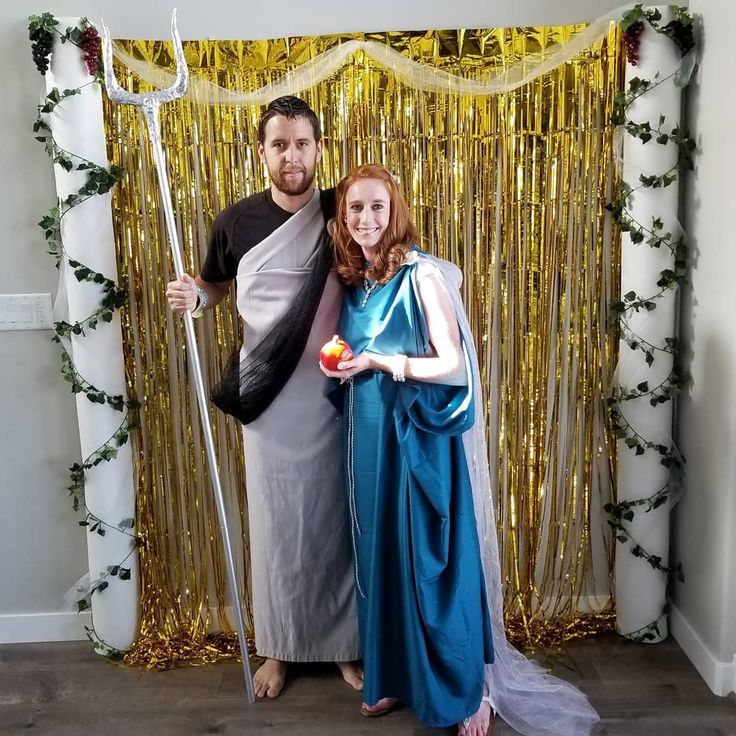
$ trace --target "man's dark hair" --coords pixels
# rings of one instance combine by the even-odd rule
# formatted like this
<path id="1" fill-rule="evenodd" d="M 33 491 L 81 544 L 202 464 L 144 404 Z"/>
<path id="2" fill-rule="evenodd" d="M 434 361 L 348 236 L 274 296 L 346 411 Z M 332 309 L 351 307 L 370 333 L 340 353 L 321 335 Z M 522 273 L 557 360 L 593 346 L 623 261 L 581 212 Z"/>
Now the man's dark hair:
<path id="1" fill-rule="evenodd" d="M 272 101 L 262 115 L 258 127 L 258 139 L 259 143 L 263 144 L 265 140 L 265 129 L 266 125 L 271 118 L 280 115 L 290 119 L 303 118 L 309 122 L 313 129 L 315 141 L 319 142 L 321 137 L 321 133 L 319 121 L 315 112 L 302 99 L 292 96 L 282 96 Z"/>

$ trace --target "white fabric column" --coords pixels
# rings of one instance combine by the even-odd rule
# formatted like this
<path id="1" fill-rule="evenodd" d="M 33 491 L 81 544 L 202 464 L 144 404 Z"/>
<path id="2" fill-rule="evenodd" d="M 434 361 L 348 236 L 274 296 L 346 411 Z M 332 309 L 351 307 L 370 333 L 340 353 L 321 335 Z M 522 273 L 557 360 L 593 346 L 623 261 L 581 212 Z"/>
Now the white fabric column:
<path id="1" fill-rule="evenodd" d="M 86 474 L 85 499 L 89 511 L 109 524 L 104 535 L 87 533 L 90 581 L 94 582 L 112 566 L 122 563 L 131 569 L 130 581 L 108 576 L 109 587 L 92 595 L 92 614 L 96 633 L 105 644 L 120 650 L 128 650 L 137 633 L 139 589 L 138 560 L 131 536 L 115 529 L 120 522 L 135 516 L 135 497 L 130 442 L 120 447 L 116 459 L 100 463 Z M 102 166 L 107 165 L 100 84 L 91 84 L 81 50 L 71 43 L 61 43 L 56 35 L 50 71 L 46 74 L 47 92 L 56 87 L 61 91 L 86 85 L 80 94 L 63 100 L 51 114 L 48 121 L 57 144 L 62 148 Z M 61 220 L 62 239 L 67 256 L 116 281 L 117 277 L 110 194 L 93 196 L 73 208 Z M 76 369 L 84 379 L 110 394 L 126 394 L 120 317 L 117 311 L 111 323 L 100 322 L 95 330 L 85 329 L 86 336 L 72 336 L 71 352 Z M 78 394 L 76 401 L 82 458 L 86 458 L 111 438 L 122 422 L 125 414 L 88 400 L 84 394 Z M 68 316 L 56 315 L 72 323 L 85 319 L 99 307 L 101 291 L 97 284 L 78 281 L 64 258 L 61 263 L 59 292 L 68 296 Z M 56 164 L 54 168 L 57 192 L 60 200 L 76 192 L 86 182 L 86 171 L 66 172 Z M 78 18 L 59 18 L 59 29 L 78 26 Z"/>
<path id="2" fill-rule="evenodd" d="M 635 636 L 650 624 L 657 623 L 658 630 L 651 641 L 659 641 L 667 636 L 667 620 L 663 613 L 666 600 L 666 576 L 646 561 L 631 554 L 632 541 L 617 544 L 615 565 L 617 626 L 621 634 Z M 654 248 L 644 243 L 633 245 L 628 233 L 624 233 L 622 242 L 621 295 L 633 291 L 640 297 L 648 297 L 660 291 L 657 285 L 662 270 L 673 267 L 673 257 L 667 247 Z M 670 471 L 661 464 L 661 455 L 652 449 L 638 456 L 620 440 L 618 450 L 618 501 L 646 498 L 664 486 Z M 663 145 L 655 142 L 656 135 L 646 144 L 625 133 L 623 152 L 623 179 L 632 187 L 639 186 L 639 175 L 661 175 L 677 162 L 678 150 L 673 142 Z M 655 82 L 655 76 L 664 77 L 679 67 L 680 55 L 675 43 L 646 24 L 640 39 L 640 58 L 637 67 L 627 64 L 626 85 L 634 76 Z M 669 232 L 676 236 L 679 231 L 677 216 L 679 181 L 666 188 L 638 188 L 627 207 L 633 219 L 646 228 L 651 228 L 653 218 L 660 217 L 665 225 L 662 234 Z M 680 123 L 681 91 L 671 78 L 637 99 L 628 109 L 627 118 L 637 123 L 649 122 L 656 132 L 661 114 L 665 116 L 664 131 L 668 132 Z M 620 412 L 635 430 L 647 440 L 671 447 L 672 401 L 651 407 L 648 396 L 620 403 Z M 642 350 L 632 350 L 621 340 L 617 379 L 621 387 L 631 390 L 644 381 L 652 388 L 659 385 L 671 372 L 672 355 L 655 350 L 653 364 L 648 367 Z M 649 553 L 661 557 L 663 565 L 669 565 L 669 503 L 645 513 L 645 507 L 636 507 L 633 522 L 625 522 L 634 541 Z M 654 346 L 665 347 L 665 338 L 675 337 L 675 290 L 656 300 L 656 309 L 627 312 L 626 320 L 631 330 Z M 673 17 L 668 7 L 661 6 L 662 26 Z"/>

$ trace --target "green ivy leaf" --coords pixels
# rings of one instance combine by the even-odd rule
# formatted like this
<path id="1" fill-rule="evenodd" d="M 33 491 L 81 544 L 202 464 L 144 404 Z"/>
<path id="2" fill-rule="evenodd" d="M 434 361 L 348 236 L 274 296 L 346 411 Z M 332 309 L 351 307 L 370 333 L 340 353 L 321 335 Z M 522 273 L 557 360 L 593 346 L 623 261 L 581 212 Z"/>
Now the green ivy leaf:
<path id="1" fill-rule="evenodd" d="M 644 17 L 644 15 L 641 4 L 637 4 L 625 14 L 619 24 L 622 31 L 626 31 L 631 25 L 641 21 Z"/>
<path id="2" fill-rule="evenodd" d="M 81 29 L 77 27 L 68 27 L 66 30 L 65 37 L 72 41 L 75 45 L 79 45 L 82 41 L 83 37 L 83 33 Z"/>

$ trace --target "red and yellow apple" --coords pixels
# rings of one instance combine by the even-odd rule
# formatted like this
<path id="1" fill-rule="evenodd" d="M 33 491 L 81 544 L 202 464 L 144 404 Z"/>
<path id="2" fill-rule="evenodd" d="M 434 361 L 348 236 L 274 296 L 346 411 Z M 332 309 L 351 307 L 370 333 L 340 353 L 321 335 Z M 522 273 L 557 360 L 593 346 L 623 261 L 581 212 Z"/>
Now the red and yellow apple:
<path id="1" fill-rule="evenodd" d="M 332 339 L 322 346 L 320 353 L 320 360 L 323 366 L 329 370 L 336 371 L 339 363 L 353 358 L 353 353 L 347 342 L 341 339 L 338 335 L 334 335 Z"/>

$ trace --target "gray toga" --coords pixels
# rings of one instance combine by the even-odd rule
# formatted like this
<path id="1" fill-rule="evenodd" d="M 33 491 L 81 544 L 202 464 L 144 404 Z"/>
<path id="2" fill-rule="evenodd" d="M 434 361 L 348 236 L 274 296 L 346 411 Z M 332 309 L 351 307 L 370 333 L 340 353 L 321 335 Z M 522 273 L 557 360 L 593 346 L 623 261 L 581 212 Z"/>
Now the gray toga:
<path id="1" fill-rule="evenodd" d="M 346 500 L 343 485 L 343 462 L 341 420 L 325 395 L 325 378 L 318 367 L 319 348 L 335 333 L 341 300 L 341 287 L 334 275 L 330 273 L 304 353 L 288 383 L 261 417 L 243 427 L 252 563 L 252 589 L 258 655 L 286 661 L 349 661 L 360 656 Z M 237 267 L 237 307 L 243 322 L 244 352 L 259 343 L 287 310 L 310 270 L 324 221 L 317 190 L 309 203 L 241 257 Z"/>

